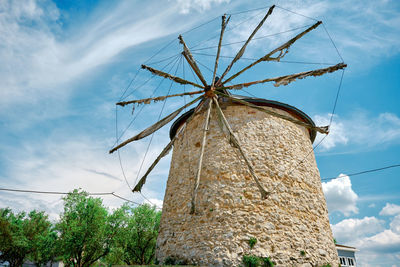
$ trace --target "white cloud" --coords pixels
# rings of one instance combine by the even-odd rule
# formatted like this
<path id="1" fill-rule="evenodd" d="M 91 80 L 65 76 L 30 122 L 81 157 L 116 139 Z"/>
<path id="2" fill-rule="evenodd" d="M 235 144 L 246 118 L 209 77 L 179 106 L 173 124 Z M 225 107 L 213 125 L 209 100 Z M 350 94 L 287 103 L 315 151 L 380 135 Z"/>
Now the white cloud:
<path id="1" fill-rule="evenodd" d="M 399 230 L 400 218 L 398 215 L 390 225 L 390 229 L 384 229 L 385 221 L 377 219 L 376 217 L 365 217 L 362 219 L 346 219 L 332 226 L 332 230 L 335 237 L 339 243 L 356 247 L 359 251 L 356 254 L 357 261 L 360 266 L 390 266 L 400 259 L 400 236 L 397 230 Z"/>
<path id="2" fill-rule="evenodd" d="M 362 219 L 346 219 L 332 226 L 332 231 L 335 238 L 340 244 L 346 244 L 350 242 L 369 235 L 377 233 L 384 230 L 384 221 L 378 219 L 374 217 L 365 217 Z"/>
<path id="3" fill-rule="evenodd" d="M 320 145 L 323 149 L 327 150 L 332 148 L 340 144 L 345 145 L 348 143 L 349 139 L 347 136 L 347 131 L 343 123 L 337 120 L 339 116 L 335 115 L 331 125 L 330 128 L 330 132 L 329 134 L 323 141 Z M 314 120 L 317 126 L 324 126 L 329 125 L 330 118 L 331 114 L 329 114 L 325 116 L 318 115 L 314 116 Z M 316 139 L 315 142 L 317 144 L 324 137 L 320 134 L 318 134 Z"/>
<path id="4" fill-rule="evenodd" d="M 379 214 L 380 215 L 392 216 L 398 214 L 400 214 L 400 206 L 395 204 L 387 203 L 386 203 L 385 207 L 383 207 Z"/>
<path id="5" fill-rule="evenodd" d="M 400 215 L 396 215 L 390 224 L 390 228 L 394 233 L 399 234 L 400 234 Z"/>
<path id="6" fill-rule="evenodd" d="M 358 243 L 358 247 L 360 250 L 376 252 L 393 253 L 400 253 L 400 235 L 388 229 L 373 236 L 363 239 Z"/>
<path id="7" fill-rule="evenodd" d="M 358 213 L 358 209 L 356 204 L 358 197 L 356 193 L 352 189 L 351 181 L 349 177 L 343 174 L 338 175 L 343 178 L 338 178 L 322 184 L 323 191 L 326 199 L 329 212 L 337 211 L 342 213 L 346 216 L 348 216 L 352 213 Z"/>
<path id="8" fill-rule="evenodd" d="M 365 111 L 360 111 L 351 115 L 350 118 L 342 118 L 336 115 L 334 116 L 329 135 L 324 140 L 319 147 L 324 151 L 328 150 L 341 145 L 353 145 L 362 146 L 363 150 L 381 145 L 397 144 L 400 140 L 400 119 L 396 114 L 390 113 L 382 113 L 377 116 L 369 116 Z M 315 115 L 314 120 L 317 125 L 327 125 L 329 122 L 330 114 L 325 115 Z M 317 143 L 322 137 L 319 133 L 315 142 Z M 369 134 L 373 131 L 374 135 Z"/>
<path id="9" fill-rule="evenodd" d="M 144 201 L 144 203 L 150 204 L 151 205 L 155 205 L 157 208 L 162 209 L 163 205 L 163 200 L 152 198 L 149 199 Z"/>
<path id="10" fill-rule="evenodd" d="M 215 5 L 226 4 L 230 2 L 230 0 L 177 0 L 177 2 L 180 8 L 180 13 L 185 14 L 187 14 L 193 11 L 198 11 L 203 12 L 211 8 L 212 5 Z"/>

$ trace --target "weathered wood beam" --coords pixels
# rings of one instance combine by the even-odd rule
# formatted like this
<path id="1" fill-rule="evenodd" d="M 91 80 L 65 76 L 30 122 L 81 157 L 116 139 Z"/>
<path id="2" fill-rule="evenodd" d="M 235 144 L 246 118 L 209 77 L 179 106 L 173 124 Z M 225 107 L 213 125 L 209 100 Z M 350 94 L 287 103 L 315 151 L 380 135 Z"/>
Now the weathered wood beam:
<path id="1" fill-rule="evenodd" d="M 178 40 L 179 38 L 180 42 L 183 46 L 184 51 L 182 53 L 185 58 L 200 80 L 203 83 L 204 87 L 208 86 L 207 83 L 204 78 L 191 53 L 189 49 L 183 39 L 182 35 L 179 35 Z"/>
<path id="2" fill-rule="evenodd" d="M 220 119 L 227 129 L 229 133 L 229 143 L 239 150 L 239 151 L 245 162 L 248 168 L 251 175 L 256 183 L 257 186 L 261 194 L 262 199 L 266 199 L 268 197 L 269 193 L 263 188 L 257 175 L 255 172 L 253 167 L 242 149 L 240 144 L 229 124 L 218 103 L 218 101 L 214 96 L 213 101 L 216 106 L 217 113 Z"/>
<path id="3" fill-rule="evenodd" d="M 195 206 L 197 197 L 197 193 L 200 181 L 201 172 L 203 163 L 203 159 L 205 146 L 206 143 L 207 133 L 209 130 L 210 117 L 212 106 L 212 101 L 209 97 L 206 101 L 208 101 L 208 103 L 205 120 L 203 130 L 203 134 L 198 164 L 198 168 L 196 173 L 195 182 L 191 203 L 191 207 L 190 214 L 194 214 L 195 212 Z"/>
<path id="4" fill-rule="evenodd" d="M 132 191 L 133 192 L 140 192 L 147 179 L 148 176 L 161 159 L 168 154 L 174 144 L 174 143 L 179 136 L 184 130 L 187 126 L 188 124 L 198 112 L 203 104 L 201 102 L 196 108 L 194 112 L 193 112 L 182 126 L 159 155 L 139 181 L 135 186 Z"/>
<path id="5" fill-rule="evenodd" d="M 299 39 L 312 30 L 318 27 L 318 26 L 323 22 L 319 21 L 318 22 L 308 28 L 288 41 L 284 44 L 273 50 L 264 56 L 249 65 L 243 69 L 222 82 L 222 84 L 225 84 L 229 82 L 250 68 L 259 63 L 265 61 L 278 61 L 285 56 L 288 52 L 288 50 L 292 44 L 296 42 Z M 278 56 L 274 57 L 273 56 L 276 52 L 280 52 Z"/>
<path id="6" fill-rule="evenodd" d="M 202 90 L 199 91 L 189 92 L 177 94 L 175 94 L 164 96 L 155 97 L 142 99 L 136 100 L 125 101 L 116 103 L 116 105 L 122 106 L 122 107 L 129 104 L 150 104 L 153 100 L 153 102 L 162 101 L 168 98 L 180 96 L 193 95 L 203 93 L 205 92 Z"/>
<path id="7" fill-rule="evenodd" d="M 288 75 L 272 78 L 245 83 L 238 84 L 234 85 L 221 87 L 221 89 L 234 89 L 239 90 L 245 87 L 251 86 L 252 85 L 264 83 L 269 82 L 275 82 L 274 86 L 277 87 L 281 85 L 286 85 L 298 79 L 302 79 L 310 76 L 314 76 L 314 77 L 323 75 L 323 74 L 335 72 L 335 71 L 346 68 L 348 64 L 340 63 L 339 64 L 325 68 L 304 72 Z"/>
<path id="8" fill-rule="evenodd" d="M 222 83 L 221 82 L 225 76 L 230 70 L 235 62 L 240 59 L 243 55 L 247 46 L 257 32 L 262 26 L 266 20 L 272 13 L 275 6 L 276 5 L 272 5 L 269 9 L 267 13 L 253 31 L 248 38 L 229 65 L 227 67 L 221 76 L 217 84 L 217 85 Z"/>
<path id="9" fill-rule="evenodd" d="M 139 140 L 153 133 L 168 123 L 172 120 L 184 109 L 191 105 L 200 100 L 203 96 L 200 96 L 188 103 L 183 106 L 165 117 L 156 123 L 149 127 L 144 130 L 138 134 L 131 138 L 130 138 L 116 146 L 109 151 L 110 154 L 130 143 L 134 141 Z"/>
<path id="10" fill-rule="evenodd" d="M 153 68 L 145 65 L 141 65 L 142 69 L 145 69 L 156 75 L 169 79 L 180 84 L 189 84 L 196 87 L 204 89 L 204 87 L 193 82 L 189 81 L 183 79 L 172 75 Z"/>
<path id="11" fill-rule="evenodd" d="M 215 63 L 212 80 L 211 87 L 213 88 L 215 83 L 215 79 L 218 66 L 218 65 L 220 54 L 221 47 L 223 36 L 226 26 L 230 19 L 230 15 L 226 21 L 225 22 L 226 16 L 225 14 L 222 18 L 221 31 L 218 46 L 217 53 Z M 220 78 L 217 82 L 221 80 Z"/>

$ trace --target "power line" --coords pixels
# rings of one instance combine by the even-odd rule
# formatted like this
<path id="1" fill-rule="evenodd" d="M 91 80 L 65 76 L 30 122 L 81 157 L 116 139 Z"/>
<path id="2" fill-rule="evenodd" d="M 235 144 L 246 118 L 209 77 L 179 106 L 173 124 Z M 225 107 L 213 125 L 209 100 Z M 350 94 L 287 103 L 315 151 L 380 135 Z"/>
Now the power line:
<path id="1" fill-rule="evenodd" d="M 71 192 L 51 191 L 28 190 L 24 189 L 18 189 L 4 188 L 0 188 L 0 191 L 4 191 L 18 193 L 22 193 L 41 194 L 60 195 L 67 195 L 73 193 Z M 120 199 L 137 205 L 141 205 L 141 203 L 136 202 L 123 197 L 119 195 L 114 192 L 93 192 L 95 193 L 89 192 L 85 192 L 89 195 L 94 196 L 113 196 Z M 154 204 L 153 204 L 157 209 L 161 209 L 162 208 L 158 207 Z"/>
<path id="2" fill-rule="evenodd" d="M 42 191 L 34 190 L 16 189 L 4 188 L 0 188 L 0 191 L 7 191 L 25 193 L 30 193 L 45 194 L 49 194 L 66 195 L 72 193 L 70 192 L 49 191 Z M 88 193 L 88 195 L 111 195 L 114 193 L 110 192 L 102 192 L 98 193 Z"/>
<path id="3" fill-rule="evenodd" d="M 339 175 L 338 177 L 322 178 L 321 177 L 321 181 L 330 180 L 341 178 L 348 176 L 354 176 L 363 174 L 368 173 L 375 172 L 391 168 L 400 167 L 400 164 L 394 164 L 396 165 L 392 165 L 379 168 L 362 171 L 354 173 Z"/>

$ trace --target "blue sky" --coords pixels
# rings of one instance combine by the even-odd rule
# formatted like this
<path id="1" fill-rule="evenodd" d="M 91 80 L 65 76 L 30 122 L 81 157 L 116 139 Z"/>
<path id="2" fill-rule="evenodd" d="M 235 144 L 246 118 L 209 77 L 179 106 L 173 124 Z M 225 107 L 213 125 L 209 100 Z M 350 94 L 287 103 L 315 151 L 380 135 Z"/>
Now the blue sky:
<path id="1" fill-rule="evenodd" d="M 144 202 L 142 195 L 132 195 L 124 180 L 117 154 L 109 155 L 108 151 L 115 141 L 115 103 L 134 76 L 139 66 L 171 40 L 172 44 L 148 62 L 159 69 L 171 62 L 165 69 L 192 78 L 187 66 L 185 72 L 178 57 L 158 63 L 154 62 L 176 55 L 182 50 L 176 36 L 225 13 L 235 13 L 274 4 L 323 21 L 348 67 L 345 73 L 339 99 L 330 134 L 315 152 L 321 177 L 331 177 L 400 163 L 400 96 L 398 76 L 400 72 L 400 2 L 387 0 L 369 1 L 252 1 L 250 5 L 244 1 L 205 0 L 147 1 L 5 1 L 0 2 L 0 187 L 37 190 L 64 191 L 80 188 L 92 192 L 114 192 L 137 202 Z M 400 167 L 379 172 L 329 181 L 323 184 L 334 234 L 339 243 L 357 246 L 360 266 L 399 266 L 400 258 Z M 321 77 L 304 79 L 287 86 L 275 87 L 269 84 L 254 87 L 238 93 L 276 100 L 296 106 L 311 116 L 318 125 L 325 125 L 329 120 L 341 75 L 341 71 Z M 259 39 L 249 46 L 244 57 L 257 58 L 269 51 L 316 21 L 276 8 L 273 14 L 256 36 L 260 37 L 285 31 L 286 33 Z M 337 63 L 341 61 L 325 32 L 321 26 L 294 44 L 285 60 L 317 63 Z M 118 108 L 119 135 L 137 113 L 142 112 L 122 138 L 129 137 L 156 120 L 161 110 L 164 115 L 182 105 L 185 99 L 167 100 L 164 110 L 161 103 L 136 109 L 133 116 L 130 108 Z M 63 206 L 59 196 L 23 194 L 0 192 L 0 207 L 8 206 L 19 210 L 44 209 L 55 219 Z M 208 48 L 216 45 L 220 22 L 218 18 L 203 26 L 183 35 L 189 46 L 199 45 L 193 48 L 194 56 L 205 66 L 213 66 L 213 57 L 199 54 L 215 54 L 215 48 Z M 296 64 L 283 62 L 262 64 L 237 79 L 238 82 L 277 76 L 326 66 L 318 64 Z M 266 9 L 233 15 L 224 38 L 227 43 L 245 40 L 266 11 Z M 129 184 L 134 184 L 150 137 L 121 150 L 121 159 Z M 156 168 L 144 187 L 143 193 L 151 202 L 162 205 L 170 158 L 170 154 Z M 155 78 L 138 89 L 151 75 L 141 70 L 127 93 L 133 93 L 126 99 L 149 97 L 162 81 L 156 95 L 167 94 L 171 82 Z M 154 136 L 142 168 L 142 174 L 168 141 L 168 127 L 164 127 Z M 112 208 L 122 204 L 121 200 L 108 196 L 103 197 L 105 204 Z M 222 55 L 233 56 L 240 45 L 223 46 Z M 170 92 L 176 93 L 193 88 L 173 85 Z M 234 68 L 238 69 L 252 61 L 241 60 Z M 200 66 L 209 81 L 211 73 L 204 67 Z M 229 63 L 229 59 L 221 59 L 221 69 Z"/>

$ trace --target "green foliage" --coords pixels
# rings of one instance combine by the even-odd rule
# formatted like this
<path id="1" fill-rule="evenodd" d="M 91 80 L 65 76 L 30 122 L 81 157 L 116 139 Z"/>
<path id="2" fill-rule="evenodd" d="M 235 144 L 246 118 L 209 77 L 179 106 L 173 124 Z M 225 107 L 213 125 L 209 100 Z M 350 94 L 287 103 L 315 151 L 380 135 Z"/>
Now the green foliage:
<path id="1" fill-rule="evenodd" d="M 265 267 L 272 267 L 276 264 L 268 257 L 265 257 L 261 258 L 262 262 L 262 266 Z"/>
<path id="2" fill-rule="evenodd" d="M 126 264 L 130 265 L 137 264 L 150 264 L 154 262 L 156 243 L 161 216 L 161 212 L 156 211 L 155 207 L 152 207 L 148 205 L 143 205 L 136 207 L 132 207 L 125 205 L 115 211 L 122 219 L 122 223 L 115 238 L 116 242 L 109 258 L 113 257 L 118 260 L 122 260 Z M 115 262 L 107 262 L 113 264 L 119 264 Z M 115 255 L 119 252 L 121 255 L 117 256 Z"/>
<path id="3" fill-rule="evenodd" d="M 243 262 L 245 267 L 255 267 L 260 266 L 260 258 L 254 255 L 244 255 L 243 258 Z"/>
<path id="4" fill-rule="evenodd" d="M 254 249 L 253 248 L 257 242 L 257 239 L 255 237 L 251 237 L 248 242 L 248 243 L 250 247 L 250 249 Z"/>
<path id="5" fill-rule="evenodd" d="M 322 267 L 332 267 L 331 264 L 328 263 L 321 266 Z"/>
<path id="6" fill-rule="evenodd" d="M 167 265 L 175 265 L 176 263 L 176 262 L 175 258 L 169 256 L 165 259 L 164 264 Z"/>
<path id="7" fill-rule="evenodd" d="M 301 250 L 300 253 L 301 256 L 305 256 L 306 254 L 307 253 L 303 250 Z"/>
<path id="8" fill-rule="evenodd" d="M 1 262 L 8 261 L 11 267 L 18 266 L 22 266 L 24 260 L 29 252 L 29 241 L 24 232 L 24 222 L 26 214 L 22 212 L 15 215 L 10 209 L 6 208 L 7 209 L 0 209 L 0 252 L 1 250 L 0 260 Z"/>
<path id="9" fill-rule="evenodd" d="M 51 224 L 44 212 L 31 211 L 27 216 L 24 212 L 14 214 L 10 209 L 0 209 L 0 250 L 2 253 L 0 257 L 0 262 L 8 261 L 11 266 L 21 266 L 24 261 L 28 258 L 34 262 L 37 266 L 41 266 L 51 260 L 55 257 L 55 241 L 57 237 L 51 229 Z"/>
<path id="10" fill-rule="evenodd" d="M 51 223 L 48 219 L 48 216 L 44 214 L 44 212 L 31 211 L 28 215 L 28 222 L 26 226 L 27 230 L 25 234 L 29 240 L 30 244 L 30 252 L 28 256 L 28 259 L 35 263 L 37 267 L 38 266 L 46 265 L 47 262 L 53 261 L 56 256 L 57 252 L 57 234 L 54 229 Z"/>
<path id="11" fill-rule="evenodd" d="M 272 267 L 274 266 L 274 262 L 271 261 L 269 257 L 260 257 L 253 255 L 244 255 L 242 260 L 245 267 Z"/>
<path id="12" fill-rule="evenodd" d="M 334 244 L 337 244 L 337 241 L 334 237 L 333 240 Z"/>
<path id="13" fill-rule="evenodd" d="M 60 217 L 60 220 L 56 227 L 60 234 L 59 241 L 63 260 L 67 265 L 83 267 L 84 266 L 90 266 L 102 257 L 106 256 L 109 252 L 118 228 L 120 224 L 118 220 L 117 216 L 109 216 L 107 210 L 103 205 L 101 199 L 88 196 L 86 192 L 75 190 L 63 198 L 64 202 L 64 210 Z"/>

